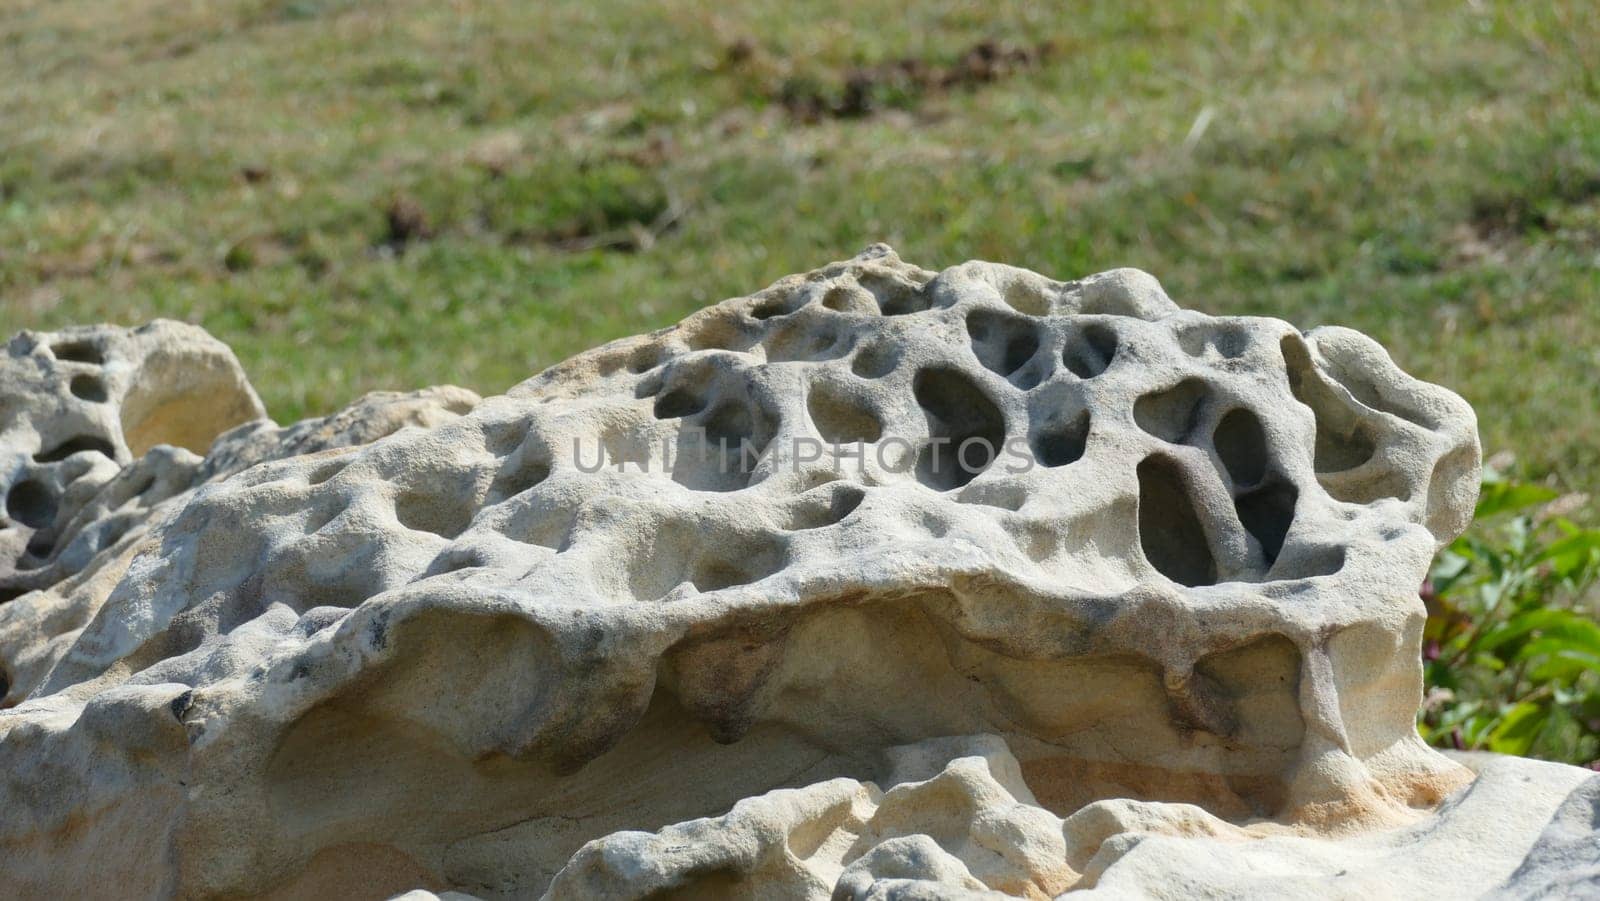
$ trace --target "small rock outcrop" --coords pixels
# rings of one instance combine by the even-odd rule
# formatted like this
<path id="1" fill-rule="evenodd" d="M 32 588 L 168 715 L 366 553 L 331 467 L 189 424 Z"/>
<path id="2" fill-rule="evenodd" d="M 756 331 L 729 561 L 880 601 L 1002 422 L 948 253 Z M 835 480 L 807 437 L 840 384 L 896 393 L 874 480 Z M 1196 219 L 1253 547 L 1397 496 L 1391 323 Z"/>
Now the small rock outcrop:
<path id="1" fill-rule="evenodd" d="M 1436 885 L 1516 897 L 1570 885 L 1573 858 L 1596 870 L 1591 774 L 1574 768 L 1501 758 L 1445 758 L 1416 736 L 1423 609 L 1416 591 L 1434 552 L 1469 522 L 1480 476 L 1475 417 L 1460 397 L 1409 377 L 1359 332 L 1181 311 L 1149 275 L 1124 269 L 1066 283 L 990 262 L 926 272 L 879 248 L 696 313 L 677 326 L 582 353 L 491 399 L 455 388 L 369 396 L 333 415 L 282 428 L 268 421 L 228 348 L 187 325 L 18 335 L 0 359 L 0 774 L 0 894 L 96 897 L 387 897 L 400 892 L 563 898 L 739 897 L 743 898 L 1384 896 Z"/>

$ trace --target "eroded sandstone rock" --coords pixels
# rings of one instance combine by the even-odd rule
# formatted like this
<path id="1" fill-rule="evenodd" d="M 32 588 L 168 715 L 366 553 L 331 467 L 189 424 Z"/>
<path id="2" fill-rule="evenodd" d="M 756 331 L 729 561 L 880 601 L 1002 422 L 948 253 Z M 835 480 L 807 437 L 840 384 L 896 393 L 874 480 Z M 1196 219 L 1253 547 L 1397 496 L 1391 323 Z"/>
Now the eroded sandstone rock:
<path id="1" fill-rule="evenodd" d="M 225 349 L 188 329 L 170 340 L 210 362 L 196 415 L 95 420 L 105 446 L 48 478 L 61 516 L 28 515 L 0 561 L 0 585 L 22 593 L 0 608 L 0 662 L 9 684 L 0 718 L 0 888 L 30 894 L 385 895 L 416 887 L 493 896 L 955 897 L 963 893 L 1237 895 L 1275 891 L 1262 873 L 1303 873 L 1305 893 L 1398 892 L 1450 867 L 1421 862 L 1476 855 L 1455 877 L 1470 892 L 1507 884 L 1583 771 L 1508 761 L 1481 777 L 1424 746 L 1412 725 L 1420 694 L 1420 581 L 1432 554 L 1470 519 L 1479 466 L 1474 414 L 1455 394 L 1410 378 L 1358 332 L 1180 311 L 1149 276 L 1126 269 L 1065 283 L 1006 266 L 971 262 L 934 275 L 881 248 L 697 313 L 676 327 L 581 354 L 487 401 L 456 389 L 369 398 L 334 416 L 284 429 L 259 420 L 260 408 Z M 54 338 L 23 333 L 0 368 L 0 452 L 17 458 L 0 488 L 42 481 L 38 449 L 77 429 L 67 364 L 40 358 Z M 1519 784 L 1524 814 L 1488 849 L 1478 797 L 1511 795 Z M 182 378 L 149 366 L 104 391 L 108 402 Z M 1560 834 L 1542 841 L 1547 854 L 1581 853 Z"/>
<path id="2" fill-rule="evenodd" d="M 0 602 L 34 589 L 53 585 L 81 569 L 94 554 L 120 537 L 105 504 L 104 488 L 129 464 L 161 444 L 163 457 L 195 461 L 225 428 L 265 415 L 231 350 L 198 328 L 164 320 L 135 330 L 98 326 L 53 333 L 23 332 L 10 340 L 0 361 L 0 486 L 4 499 L 4 518 L 0 518 Z M 125 492 L 122 503 L 155 489 L 170 496 L 170 486 L 156 486 L 152 481 Z"/>

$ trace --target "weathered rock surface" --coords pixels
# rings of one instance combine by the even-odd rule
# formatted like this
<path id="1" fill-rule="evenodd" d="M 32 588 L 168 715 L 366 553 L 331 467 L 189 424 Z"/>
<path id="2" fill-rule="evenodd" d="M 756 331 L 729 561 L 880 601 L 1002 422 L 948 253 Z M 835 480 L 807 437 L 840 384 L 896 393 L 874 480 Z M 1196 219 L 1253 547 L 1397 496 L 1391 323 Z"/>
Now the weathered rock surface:
<path id="1" fill-rule="evenodd" d="M 456 388 L 365 398 L 338 414 L 281 429 L 268 421 L 226 347 L 178 324 L 17 336 L 0 362 L 0 481 L 9 517 L 0 538 L 0 848 L 4 895 L 381 897 L 412 888 L 489 897 L 843 897 L 1376 895 L 1446 884 L 1469 894 L 1571 891 L 1575 866 L 1595 867 L 1594 783 L 1577 768 L 1498 759 L 1474 771 L 1425 747 L 1415 733 L 1422 609 L 1415 590 L 1433 552 L 1467 524 L 1480 461 L 1472 410 L 1449 391 L 1411 379 L 1358 332 L 1180 311 L 1149 276 L 1126 269 L 1065 283 L 994 263 L 921 271 L 882 248 L 694 314 L 678 326 L 583 353 L 487 401 Z"/>

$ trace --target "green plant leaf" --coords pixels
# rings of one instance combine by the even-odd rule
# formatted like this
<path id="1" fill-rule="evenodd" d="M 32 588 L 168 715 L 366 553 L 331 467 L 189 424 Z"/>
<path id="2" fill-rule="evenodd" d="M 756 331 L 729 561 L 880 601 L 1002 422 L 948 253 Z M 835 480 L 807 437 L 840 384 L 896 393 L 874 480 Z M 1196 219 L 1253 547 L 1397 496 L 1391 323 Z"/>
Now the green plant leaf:
<path id="1" fill-rule="evenodd" d="M 1600 626 L 1569 610 L 1558 608 L 1532 608 L 1515 614 L 1502 624 L 1488 627 L 1475 644 L 1480 653 L 1492 651 L 1510 642 L 1539 631 L 1542 635 L 1562 637 L 1568 642 L 1600 653 Z"/>
<path id="2" fill-rule="evenodd" d="M 1585 569 L 1594 567 L 1600 558 L 1600 530 L 1584 530 L 1574 532 L 1550 544 L 1534 558 L 1539 561 L 1548 562 L 1555 573 L 1564 578 L 1572 578 Z"/>
<path id="3" fill-rule="evenodd" d="M 1475 512 L 1476 518 L 1486 518 L 1505 513 L 1525 510 L 1549 502 L 1558 496 L 1559 492 L 1543 486 L 1508 482 L 1484 483 Z"/>
<path id="4" fill-rule="evenodd" d="M 1525 754 L 1530 747 L 1547 720 L 1548 711 L 1540 705 L 1524 701 L 1512 707 L 1501 719 L 1488 736 L 1488 745 L 1491 750 L 1500 753 L 1519 755 Z"/>
<path id="5" fill-rule="evenodd" d="M 1497 673 L 1505 669 L 1506 663 L 1501 659 L 1491 654 L 1485 653 L 1475 654 L 1472 660 L 1473 665 L 1481 667 L 1485 670 L 1492 673 Z"/>
<path id="6" fill-rule="evenodd" d="M 1570 682 L 1586 671 L 1600 672 L 1600 655 L 1570 645 L 1558 638 L 1543 638 L 1531 643 L 1525 648 L 1527 660 L 1538 662 L 1527 673 L 1528 679 L 1535 683 Z"/>

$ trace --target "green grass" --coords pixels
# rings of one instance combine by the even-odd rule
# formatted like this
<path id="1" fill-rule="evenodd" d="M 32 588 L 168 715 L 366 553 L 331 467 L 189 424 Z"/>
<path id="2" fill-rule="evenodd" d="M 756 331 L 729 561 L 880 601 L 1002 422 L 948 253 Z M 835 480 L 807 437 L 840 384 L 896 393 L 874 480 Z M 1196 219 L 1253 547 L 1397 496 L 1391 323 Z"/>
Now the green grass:
<path id="1" fill-rule="evenodd" d="M 233 2 L 10 0 L 0 13 L 0 331 L 169 316 L 199 322 L 235 347 L 279 420 L 330 410 L 365 390 L 452 382 L 493 393 L 586 346 L 669 323 L 696 308 L 887 239 L 908 259 L 934 269 L 974 257 L 1009 262 L 1063 278 L 1128 264 L 1156 273 L 1179 302 L 1211 313 L 1273 314 L 1302 324 L 1344 323 L 1374 334 L 1409 371 L 1457 389 L 1478 407 L 1487 448 L 1516 450 L 1524 475 L 1600 488 L 1600 53 L 1600 20 L 1589 3 L 1126 3 L 1055 13 L 1045 4 L 758 2 L 728 10 L 677 1 L 657 4 L 276 0 Z M 850 70 L 910 57 L 947 67 L 984 39 L 1054 49 L 1042 62 L 987 83 L 939 91 L 882 86 L 875 114 L 804 122 L 782 106 L 785 89 L 838 94 Z M 398 197 L 426 218 L 407 242 L 392 234 L 387 213 Z"/>

